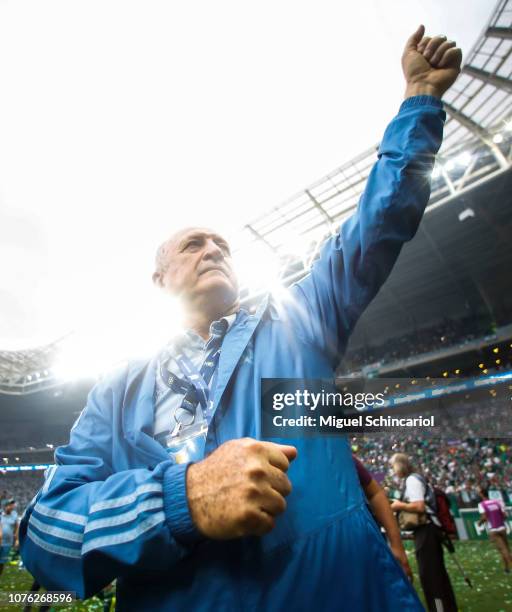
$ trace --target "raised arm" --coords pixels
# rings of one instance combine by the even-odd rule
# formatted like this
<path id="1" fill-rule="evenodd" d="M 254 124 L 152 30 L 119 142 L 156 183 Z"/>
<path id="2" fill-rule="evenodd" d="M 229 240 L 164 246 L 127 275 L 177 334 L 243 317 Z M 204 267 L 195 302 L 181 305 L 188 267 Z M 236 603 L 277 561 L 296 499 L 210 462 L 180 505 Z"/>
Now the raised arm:
<path id="1" fill-rule="evenodd" d="M 404 243 L 412 239 L 415 234 L 430 196 L 430 176 L 436 154 L 441 144 L 445 116 L 440 98 L 453 82 L 460 70 L 461 53 L 454 43 L 438 37 L 432 39 L 423 36 L 424 28 L 420 26 L 407 42 L 402 58 L 402 64 L 406 82 L 406 97 L 398 114 L 387 127 L 378 151 L 378 159 L 369 175 L 365 190 L 355 213 L 341 225 L 340 232 L 326 242 L 309 275 L 292 288 L 295 304 L 291 309 L 300 333 L 310 342 L 320 343 L 321 347 L 336 363 L 356 322 L 388 277 Z"/>
<path id="2" fill-rule="evenodd" d="M 152 469 L 132 469 L 112 473 L 112 435 L 115 424 L 111 421 L 113 389 L 102 383 L 90 393 L 87 405 L 72 430 L 69 444 L 58 448 L 55 454 L 56 464 L 47 471 L 44 485 L 23 515 L 20 528 L 21 555 L 28 570 L 49 590 L 74 590 L 81 599 L 91 596 L 117 577 L 146 570 L 171 572 L 174 565 L 187 554 L 198 534 L 190 519 L 185 490 L 185 465 L 175 465 L 170 461 L 164 461 Z"/>

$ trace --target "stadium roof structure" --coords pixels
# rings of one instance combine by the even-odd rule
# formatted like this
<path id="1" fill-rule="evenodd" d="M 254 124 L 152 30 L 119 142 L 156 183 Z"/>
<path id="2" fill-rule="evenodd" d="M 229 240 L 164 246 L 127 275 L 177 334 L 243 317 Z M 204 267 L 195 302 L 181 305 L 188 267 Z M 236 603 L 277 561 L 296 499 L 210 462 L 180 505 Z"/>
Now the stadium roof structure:
<path id="1" fill-rule="evenodd" d="M 512 169 L 512 0 L 499 0 L 486 27 L 468 55 L 460 76 L 443 100 L 448 117 L 445 126 L 443 143 L 432 176 L 432 188 L 427 213 L 452 201 Z M 241 295 L 244 305 L 250 306 L 275 283 L 280 287 L 288 286 L 306 275 L 322 244 L 356 208 L 371 169 L 376 160 L 377 144 L 245 226 L 231 241 L 238 258 L 256 263 L 262 273 L 260 285 L 242 286 Z M 62 343 L 61 339 L 47 346 L 24 351 L 0 351 L 0 393 L 19 395 L 33 392 L 59 384 L 58 378 L 51 369 Z M 268 260 L 277 271 L 275 278 L 269 278 Z"/>
<path id="2" fill-rule="evenodd" d="M 411 352 L 423 352 L 417 336 L 420 331 L 431 330 L 430 339 L 433 349 L 436 345 L 434 332 L 446 325 L 459 327 L 461 343 L 466 341 L 465 335 L 494 335 L 493 330 L 509 324 L 512 320 L 512 294 L 510 290 L 510 271 L 512 267 L 512 208 L 511 204 L 512 184 L 512 168 L 483 183 L 478 184 L 465 194 L 453 200 L 450 205 L 434 207 L 422 220 L 415 238 L 404 246 L 390 276 L 374 299 L 362 315 L 351 335 L 346 357 L 350 362 L 351 352 L 360 348 L 390 350 L 393 342 L 408 337 Z"/>
<path id="3" fill-rule="evenodd" d="M 0 351 L 0 393 L 13 394 L 22 394 L 35 391 L 55 383 L 56 379 L 53 375 L 51 368 L 60 350 L 61 339 L 45 346 L 37 347 L 32 349 L 16 351 Z"/>

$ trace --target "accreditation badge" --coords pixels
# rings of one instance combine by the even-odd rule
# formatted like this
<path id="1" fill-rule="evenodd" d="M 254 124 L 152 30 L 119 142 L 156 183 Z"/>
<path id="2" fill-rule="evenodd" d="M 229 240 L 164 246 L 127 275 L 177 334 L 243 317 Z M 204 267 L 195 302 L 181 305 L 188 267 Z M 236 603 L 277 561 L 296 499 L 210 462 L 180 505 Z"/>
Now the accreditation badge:
<path id="1" fill-rule="evenodd" d="M 164 440 L 165 448 L 170 458 L 174 460 L 177 464 L 183 463 L 200 461 L 204 458 L 205 452 L 205 446 L 208 427 L 205 421 L 185 426 L 177 432 L 173 432 L 167 435 Z"/>

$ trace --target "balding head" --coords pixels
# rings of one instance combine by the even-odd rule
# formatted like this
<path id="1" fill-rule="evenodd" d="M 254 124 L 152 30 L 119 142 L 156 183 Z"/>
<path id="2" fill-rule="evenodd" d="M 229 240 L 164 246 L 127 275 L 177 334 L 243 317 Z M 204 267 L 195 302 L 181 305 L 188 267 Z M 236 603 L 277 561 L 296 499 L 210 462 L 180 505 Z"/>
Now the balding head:
<path id="1" fill-rule="evenodd" d="M 157 285 L 158 283 L 157 279 L 159 274 L 163 273 L 167 269 L 169 261 L 169 252 L 179 241 L 187 233 L 202 229 L 207 232 L 211 232 L 211 230 L 204 228 L 197 228 L 192 226 L 190 227 L 182 228 L 174 233 L 158 247 L 155 258 L 155 272 L 153 275 L 153 280 Z"/>
<path id="2" fill-rule="evenodd" d="M 153 280 L 159 287 L 181 299 L 186 307 L 206 311 L 212 311 L 220 316 L 238 304 L 238 283 L 232 267 L 231 253 L 227 241 L 211 229 L 199 227 L 187 227 L 172 234 L 157 250 Z"/>

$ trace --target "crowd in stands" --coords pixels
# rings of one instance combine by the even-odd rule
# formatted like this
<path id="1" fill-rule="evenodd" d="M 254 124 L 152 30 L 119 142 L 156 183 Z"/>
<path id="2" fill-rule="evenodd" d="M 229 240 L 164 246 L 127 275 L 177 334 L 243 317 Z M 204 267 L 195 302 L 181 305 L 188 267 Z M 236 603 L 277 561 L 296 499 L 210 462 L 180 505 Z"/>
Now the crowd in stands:
<path id="1" fill-rule="evenodd" d="M 442 488 L 449 496 L 453 497 L 459 507 L 475 507 L 480 500 L 478 492 L 480 486 L 485 485 L 492 489 L 500 490 L 507 501 L 512 504 L 512 441 L 507 439 L 470 438 L 455 440 L 421 437 L 416 434 L 407 435 L 379 434 L 370 436 L 357 436 L 352 439 L 352 449 L 361 461 L 369 468 L 388 490 L 390 497 L 398 497 L 401 491 L 401 483 L 392 476 L 389 469 L 389 461 L 392 455 L 397 452 L 405 453 L 410 456 L 416 470 L 422 473 L 435 486 Z"/>
<path id="2" fill-rule="evenodd" d="M 387 340 L 384 344 L 376 346 L 364 346 L 348 351 L 341 367 L 345 371 L 368 364 L 385 364 L 450 347 L 466 344 L 477 338 L 494 333 L 488 323 L 476 321 L 473 317 L 455 320 L 448 318 L 431 328 L 418 329 L 410 333 Z"/>
<path id="3" fill-rule="evenodd" d="M 40 487 L 42 486 L 44 475 L 44 471 L 34 471 L 36 472 L 7 473 L 0 476 L 0 508 L 2 508 L 6 500 L 14 498 L 16 502 L 16 510 L 20 516 Z"/>
<path id="4" fill-rule="evenodd" d="M 459 507 L 473 507 L 479 500 L 478 490 L 483 485 L 500 491 L 512 503 L 512 411 L 509 394 L 506 390 L 507 385 L 501 385 L 501 391 L 477 391 L 463 397 L 454 397 L 444 404 L 445 417 L 441 422 L 441 431 L 431 435 L 414 430 L 409 433 L 403 430 L 398 433 L 384 433 L 368 435 L 358 435 L 351 438 L 352 450 L 389 490 L 390 496 L 398 496 L 401 491 L 401 483 L 391 475 L 389 461 L 394 452 L 408 454 L 416 470 L 423 474 L 433 485 L 441 488 L 454 499 Z M 417 413 L 427 414 L 421 410 Z"/>
<path id="5" fill-rule="evenodd" d="M 73 418 L 70 418 L 70 426 L 52 426 L 51 431 L 40 434 L 36 433 L 32 430 L 28 434 L 26 424 L 22 422 L 9 424 L 8 428 L 0 433 L 0 451 L 10 452 L 22 449 L 26 450 L 30 447 L 37 448 L 45 448 L 49 441 L 55 445 L 66 444 L 69 438 L 69 431 L 73 422 Z"/>
<path id="6" fill-rule="evenodd" d="M 53 445 L 50 445 L 45 448 L 39 449 L 32 448 L 29 450 L 5 451 L 0 454 L 0 472 L 1 474 L 3 465 L 20 465 L 22 464 L 53 463 Z"/>
<path id="7" fill-rule="evenodd" d="M 390 474 L 389 460 L 394 453 L 401 452 L 410 456 L 416 469 L 422 473 L 435 485 L 443 489 L 454 498 L 459 507 L 474 507 L 478 501 L 478 490 L 482 485 L 501 490 L 504 497 L 512 503 L 512 412 L 508 382 L 488 387 L 415 403 L 417 413 L 427 417 L 431 410 L 435 413 L 439 429 L 434 432 L 404 429 L 387 433 L 360 434 L 351 438 L 352 449 L 362 462 L 389 490 L 391 496 L 399 494 L 401 485 Z M 43 482 L 43 470 L 17 472 L 4 470 L 2 465 L 53 464 L 53 448 L 44 448 L 16 452 L 0 458 L 0 500 L 15 497 L 20 514 Z"/>

